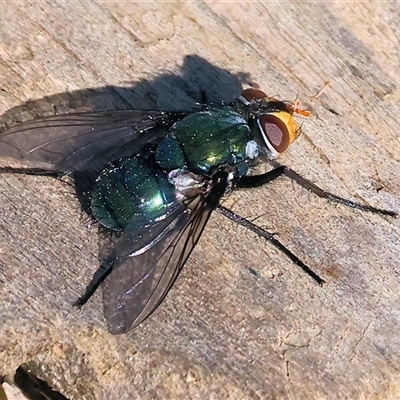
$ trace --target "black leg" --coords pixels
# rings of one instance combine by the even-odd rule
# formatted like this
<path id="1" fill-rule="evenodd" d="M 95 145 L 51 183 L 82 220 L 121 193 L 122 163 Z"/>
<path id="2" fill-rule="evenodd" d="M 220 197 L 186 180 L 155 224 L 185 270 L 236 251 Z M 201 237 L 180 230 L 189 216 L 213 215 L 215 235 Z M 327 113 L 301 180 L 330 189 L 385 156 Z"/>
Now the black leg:
<path id="1" fill-rule="evenodd" d="M 62 177 L 63 174 L 53 170 L 48 170 L 37 168 L 31 168 L 33 169 L 25 168 L 24 168 L 2 167 L 0 167 L 0 173 L 10 173 L 27 175 L 48 176 L 58 178 Z"/>
<path id="2" fill-rule="evenodd" d="M 84 293 L 80 298 L 79 296 L 78 300 L 72 305 L 79 308 L 85 304 L 109 275 L 111 273 L 113 264 L 107 260 L 102 263 L 98 269 L 94 274 L 92 279 L 86 288 Z M 114 260 L 115 256 L 114 254 L 110 259 Z"/>
<path id="3" fill-rule="evenodd" d="M 235 187 L 242 188 L 252 188 L 261 186 L 272 181 L 282 175 L 286 176 L 294 181 L 304 188 L 320 197 L 334 202 L 339 203 L 351 208 L 361 209 L 359 210 L 395 217 L 399 215 L 395 212 L 377 208 L 355 202 L 338 196 L 324 190 L 302 177 L 297 173 L 288 167 L 284 166 L 280 166 L 264 174 L 249 176 L 245 176 L 240 179 Z"/>
<path id="4" fill-rule="evenodd" d="M 216 210 L 223 215 L 240 225 L 245 227 L 255 233 L 269 241 L 273 245 L 283 253 L 293 262 L 301 268 L 315 280 L 321 286 L 326 282 L 321 278 L 314 272 L 295 255 L 276 239 L 274 235 L 235 213 L 221 205 L 218 205 Z"/>
<path id="5" fill-rule="evenodd" d="M 99 258 L 100 264 L 86 288 L 84 293 L 73 305 L 79 308 L 85 304 L 109 275 L 112 271 L 116 256 L 115 248 L 120 235 L 120 233 L 110 231 L 100 226 L 98 230 L 99 250 Z"/>

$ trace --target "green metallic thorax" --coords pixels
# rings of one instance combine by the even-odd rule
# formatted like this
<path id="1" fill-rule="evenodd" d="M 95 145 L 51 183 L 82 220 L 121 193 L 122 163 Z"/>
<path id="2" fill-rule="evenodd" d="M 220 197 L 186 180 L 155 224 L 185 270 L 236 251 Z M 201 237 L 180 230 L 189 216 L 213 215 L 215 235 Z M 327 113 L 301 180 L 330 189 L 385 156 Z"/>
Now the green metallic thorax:
<path id="1" fill-rule="evenodd" d="M 212 167 L 218 166 L 223 164 L 236 165 L 246 161 L 246 144 L 253 139 L 252 135 L 245 119 L 230 107 L 216 109 L 190 114 L 172 126 L 167 137 L 160 144 L 157 150 L 157 161 L 159 165 L 168 170 L 180 168 L 186 168 L 191 171 L 199 173 L 208 173 Z"/>

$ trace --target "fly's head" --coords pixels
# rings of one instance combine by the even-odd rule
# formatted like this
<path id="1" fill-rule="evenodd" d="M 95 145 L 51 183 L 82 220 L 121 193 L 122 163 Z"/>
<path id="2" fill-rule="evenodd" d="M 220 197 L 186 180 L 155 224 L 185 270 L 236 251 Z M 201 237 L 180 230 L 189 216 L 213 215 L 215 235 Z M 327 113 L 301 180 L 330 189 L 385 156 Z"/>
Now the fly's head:
<path id="1" fill-rule="evenodd" d="M 281 101 L 267 95 L 260 90 L 251 88 L 243 91 L 239 99 L 246 109 L 248 116 L 249 125 L 257 141 L 262 149 L 264 149 L 268 159 L 273 159 L 277 157 L 287 149 L 290 145 L 300 135 L 300 127 L 295 123 L 294 116 L 309 117 L 310 113 L 300 107 L 300 101 Z"/>

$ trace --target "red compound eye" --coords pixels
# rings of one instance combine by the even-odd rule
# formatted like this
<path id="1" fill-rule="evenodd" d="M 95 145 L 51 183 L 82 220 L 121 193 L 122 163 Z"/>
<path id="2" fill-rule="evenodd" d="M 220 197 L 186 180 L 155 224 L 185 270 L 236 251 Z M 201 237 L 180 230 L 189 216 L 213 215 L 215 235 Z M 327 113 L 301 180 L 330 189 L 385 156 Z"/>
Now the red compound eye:
<path id="1" fill-rule="evenodd" d="M 280 153 L 284 152 L 289 146 L 291 142 L 287 124 L 281 119 L 274 115 L 265 115 L 260 117 L 259 121 L 259 125 L 263 132 L 264 139 L 267 139 L 268 141 L 277 152 Z"/>
<path id="2" fill-rule="evenodd" d="M 249 102 L 250 102 L 262 99 L 267 97 L 267 95 L 262 91 L 257 89 L 251 88 L 244 90 L 241 95 L 241 96 Z"/>

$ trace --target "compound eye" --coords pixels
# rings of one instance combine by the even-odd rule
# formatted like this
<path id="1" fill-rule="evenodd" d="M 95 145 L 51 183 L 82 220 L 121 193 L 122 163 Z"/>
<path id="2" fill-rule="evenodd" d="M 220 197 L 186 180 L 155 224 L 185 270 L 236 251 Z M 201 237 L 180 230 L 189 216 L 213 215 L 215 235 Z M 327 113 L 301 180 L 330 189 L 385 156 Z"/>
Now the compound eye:
<path id="1" fill-rule="evenodd" d="M 247 89 L 246 89 L 242 92 L 241 97 L 242 97 L 249 102 L 260 100 L 267 97 L 267 95 L 262 91 L 257 89 L 251 88 Z"/>
<path id="2" fill-rule="evenodd" d="M 258 122 L 261 130 L 262 135 L 266 144 L 270 149 L 271 145 L 275 151 L 279 153 L 283 153 L 289 146 L 291 142 L 291 139 L 287 124 L 281 119 L 273 115 L 264 115 L 259 118 Z"/>

